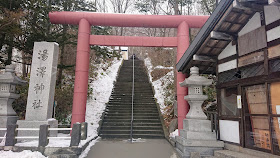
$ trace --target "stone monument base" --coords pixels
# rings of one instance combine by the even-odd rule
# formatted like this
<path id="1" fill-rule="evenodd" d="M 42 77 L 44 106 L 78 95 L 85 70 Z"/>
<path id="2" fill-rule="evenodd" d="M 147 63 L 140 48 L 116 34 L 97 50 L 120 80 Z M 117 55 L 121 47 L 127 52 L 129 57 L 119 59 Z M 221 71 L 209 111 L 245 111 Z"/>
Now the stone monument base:
<path id="1" fill-rule="evenodd" d="M 0 128 L 5 128 L 8 126 L 6 125 L 12 124 L 16 124 L 16 123 L 18 119 L 18 117 L 16 116 L 0 116 L 0 120 L 1 124 L 0 123 Z M 0 130 L 0 137 L 4 137 L 4 136 L 6 132 L 7 131 Z M 0 139 L 0 143 L 2 140 L 3 139 Z"/>
<path id="2" fill-rule="evenodd" d="M 176 139 L 176 149 L 178 153 L 181 158 L 190 158 L 192 152 L 200 153 L 200 156 L 204 157 L 209 156 L 213 156 L 215 150 L 222 150 L 224 146 L 224 142 L 223 141 L 209 140 L 193 140 L 187 139 L 181 136 L 177 136 Z"/>
<path id="3" fill-rule="evenodd" d="M 18 120 L 17 123 L 19 128 L 38 128 L 38 130 L 40 127 L 40 125 L 46 124 L 50 125 L 50 128 L 58 128 L 58 121 L 55 119 L 49 119 L 46 121 L 36 121 L 22 120 Z M 19 132 L 18 130 L 18 136 L 39 136 L 39 129 L 38 132 L 37 130 L 33 131 L 24 131 L 20 130 Z M 56 131 L 50 131 L 50 136 L 52 137 L 56 137 L 58 132 Z"/>

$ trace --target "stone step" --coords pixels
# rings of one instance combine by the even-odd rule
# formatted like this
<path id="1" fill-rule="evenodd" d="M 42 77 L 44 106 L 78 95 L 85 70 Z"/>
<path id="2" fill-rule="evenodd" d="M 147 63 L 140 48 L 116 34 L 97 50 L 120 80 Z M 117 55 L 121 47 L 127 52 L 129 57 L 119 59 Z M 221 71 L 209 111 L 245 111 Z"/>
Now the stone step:
<path id="1" fill-rule="evenodd" d="M 115 88 L 114 87 L 113 92 L 132 92 L 132 88 L 130 87 L 123 87 L 121 88 Z M 152 89 L 151 88 L 147 88 L 143 87 L 144 88 L 136 88 L 135 87 L 134 92 L 152 92 Z"/>
<path id="2" fill-rule="evenodd" d="M 133 138 L 135 139 L 139 138 L 146 139 L 163 139 L 165 138 L 163 134 L 133 134 Z M 130 134 L 100 134 L 100 137 L 104 139 L 128 139 L 130 138 Z"/>
<path id="3" fill-rule="evenodd" d="M 124 105 L 131 106 L 132 102 L 132 100 L 122 100 L 124 101 L 118 100 L 110 100 L 108 103 L 108 104 L 113 105 Z M 150 105 L 152 106 L 156 106 L 156 104 L 155 100 L 153 101 L 147 102 L 149 101 L 145 102 L 141 102 L 141 100 L 134 100 L 133 105 L 138 106 L 136 105 L 141 106 L 145 106 L 146 104 L 146 106 Z"/>
<path id="4" fill-rule="evenodd" d="M 118 100 L 110 100 L 108 103 L 108 104 L 113 105 L 125 105 L 132 106 L 132 100 L 122 100 L 124 101 Z M 137 106 L 137 105 L 141 106 L 142 105 L 151 105 L 156 107 L 155 101 L 148 101 L 134 100 L 133 103 L 133 105 Z"/>
<path id="5" fill-rule="evenodd" d="M 111 95 L 114 96 L 131 96 L 132 95 L 132 91 L 126 92 L 118 91 L 120 92 L 114 91 L 112 91 Z M 154 94 L 150 92 L 134 92 L 134 96 L 154 96 Z"/>
<path id="6" fill-rule="evenodd" d="M 228 150 L 216 150 L 218 151 L 214 151 L 214 156 L 218 158 L 262 158 L 260 157 L 255 156 L 247 154 L 246 154 L 239 152 L 232 151 Z"/>
<path id="7" fill-rule="evenodd" d="M 117 88 L 113 89 L 114 94 L 116 92 L 132 92 L 132 88 L 128 87 L 123 87 L 121 88 Z M 134 94 L 135 92 L 138 93 L 143 92 L 141 93 L 149 92 L 153 92 L 151 88 L 135 88 L 134 90 Z"/>
<path id="8" fill-rule="evenodd" d="M 114 87 L 118 87 L 118 88 L 122 86 L 131 87 L 132 87 L 132 84 L 134 83 L 130 82 L 119 82 L 115 84 Z M 143 86 L 145 86 L 151 88 L 153 87 L 149 84 L 151 83 L 136 82 L 134 84 L 135 89 L 136 88 L 140 87 L 141 88 Z"/>
<path id="9" fill-rule="evenodd" d="M 116 110 L 117 112 L 118 109 L 125 110 L 132 110 L 132 107 L 130 106 L 109 106 L 105 109 L 108 109 L 108 111 L 112 110 Z M 149 106 L 144 107 L 138 106 L 134 106 L 133 109 L 133 111 L 144 110 L 156 110 L 158 109 L 154 106 L 155 107 Z"/>
<path id="10" fill-rule="evenodd" d="M 103 139 L 129 139 L 130 138 L 130 134 L 106 134 L 100 133 L 99 136 Z"/>
<path id="11" fill-rule="evenodd" d="M 134 116 L 134 119 L 160 119 L 160 117 L 158 116 L 152 116 L 146 115 L 148 116 Z M 132 117 L 130 116 L 110 116 L 106 115 L 103 117 L 110 119 L 129 119 Z"/>
<path id="12" fill-rule="evenodd" d="M 54 154 L 47 157 L 50 158 L 77 158 L 80 157 L 75 154 Z"/>
<path id="13" fill-rule="evenodd" d="M 146 139 L 164 139 L 165 138 L 164 134 L 133 134 L 133 138 L 135 139 L 139 138 Z"/>
<path id="14" fill-rule="evenodd" d="M 146 122 L 151 123 L 157 123 L 161 120 L 159 119 L 134 119 L 133 122 L 136 123 L 148 123 Z M 127 122 L 131 122 L 131 119 L 114 119 L 104 118 L 103 122 L 105 123 L 110 122 L 124 122 L 122 123 Z"/>
<path id="15" fill-rule="evenodd" d="M 104 126 L 100 129 L 103 130 L 130 130 L 131 128 L 131 126 Z M 162 126 L 133 126 L 133 130 L 143 130 L 147 129 L 152 130 L 162 130 Z"/>
<path id="16" fill-rule="evenodd" d="M 133 100 L 136 101 L 148 101 L 153 102 L 156 100 L 153 98 L 148 98 L 134 97 Z M 110 98 L 109 101 L 128 101 L 126 100 L 132 101 L 132 97 L 127 97 L 125 98 Z"/>
<path id="17" fill-rule="evenodd" d="M 133 110 L 124 109 L 122 110 L 118 109 L 118 110 L 113 109 L 115 110 L 110 110 L 106 109 L 105 111 L 107 112 L 114 113 L 129 113 Z M 159 111 L 157 110 L 136 110 L 138 111 L 133 111 L 134 114 L 143 113 L 148 113 L 149 114 L 156 113 Z"/>
<path id="18" fill-rule="evenodd" d="M 105 112 L 105 115 L 108 116 L 127 116 L 127 115 L 131 116 L 131 112 L 121 112 L 123 113 L 119 112 L 113 112 L 115 113 L 109 112 L 111 113 Z M 158 112 L 154 112 L 152 113 L 134 113 L 134 116 L 146 116 L 153 115 L 158 116 Z"/>
<path id="19" fill-rule="evenodd" d="M 129 104 L 108 104 L 107 107 L 110 108 L 131 108 L 132 107 L 131 103 Z M 156 108 L 158 107 L 154 104 L 133 104 L 133 107 L 136 108 Z"/>
<path id="20" fill-rule="evenodd" d="M 131 124 L 131 122 L 103 122 L 103 125 L 106 126 L 130 126 Z M 134 121 L 133 126 L 161 126 L 161 123 L 157 122 L 156 123 L 148 122 L 135 122 Z"/>
<path id="21" fill-rule="evenodd" d="M 133 134 L 163 134 L 165 133 L 161 130 L 148 130 L 150 129 L 142 130 L 137 130 L 133 129 Z M 130 134 L 131 132 L 131 130 L 130 129 L 126 130 L 115 130 L 109 129 L 111 130 L 101 130 L 100 133 L 105 134 Z"/>
<path id="22" fill-rule="evenodd" d="M 132 108 L 133 107 L 116 107 L 112 106 L 114 107 L 109 107 L 105 108 L 108 110 L 106 111 L 115 110 L 117 111 L 118 110 L 130 110 L 131 112 Z M 134 105 L 133 111 L 144 110 L 157 110 L 157 108 L 155 107 L 135 107 Z"/>
<path id="23" fill-rule="evenodd" d="M 130 100 L 131 102 L 132 98 L 131 96 L 123 96 L 122 98 L 118 97 L 112 97 L 108 99 L 113 100 L 121 100 L 119 101 L 124 100 Z M 149 100 L 155 102 L 155 99 L 152 97 L 144 97 L 138 96 L 136 97 L 134 96 L 133 100 Z"/>
<path id="24" fill-rule="evenodd" d="M 112 102 L 108 102 L 108 105 L 123 105 L 132 106 L 132 103 L 130 102 L 123 102 L 116 101 Z M 133 105 L 136 106 L 146 106 L 144 105 L 148 106 L 148 105 L 152 106 L 156 106 L 156 104 L 154 103 L 135 103 L 135 101 Z"/>

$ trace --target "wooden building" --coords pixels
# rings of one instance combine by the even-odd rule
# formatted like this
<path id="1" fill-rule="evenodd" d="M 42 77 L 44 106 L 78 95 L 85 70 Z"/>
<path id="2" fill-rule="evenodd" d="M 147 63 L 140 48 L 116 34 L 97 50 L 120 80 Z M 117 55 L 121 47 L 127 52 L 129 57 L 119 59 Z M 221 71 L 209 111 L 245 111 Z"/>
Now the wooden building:
<path id="1" fill-rule="evenodd" d="M 227 143 L 233 144 L 239 146 L 271 153 L 276 155 L 280 155 L 280 0 L 222 0 L 198 34 L 176 66 L 177 70 L 184 73 L 189 73 L 189 69 L 193 66 L 199 67 L 200 73 L 207 74 L 216 74 L 218 79 L 216 87 L 217 89 L 218 109 L 219 127 L 219 138 Z"/>

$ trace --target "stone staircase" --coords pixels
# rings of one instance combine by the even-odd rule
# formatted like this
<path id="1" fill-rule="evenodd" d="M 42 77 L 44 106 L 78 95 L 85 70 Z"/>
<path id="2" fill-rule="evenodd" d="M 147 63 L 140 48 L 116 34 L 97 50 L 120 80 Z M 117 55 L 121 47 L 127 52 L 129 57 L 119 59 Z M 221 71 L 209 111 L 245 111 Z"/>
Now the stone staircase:
<path id="1" fill-rule="evenodd" d="M 110 138 L 129 139 L 130 137 L 131 125 L 132 105 L 132 84 L 133 76 L 132 78 L 133 71 L 132 67 L 133 63 L 131 58 L 130 60 L 124 61 L 119 73 L 119 75 L 116 82 L 106 109 L 105 114 L 101 128 L 99 134 L 103 138 Z M 133 138 L 137 139 L 138 138 L 164 138 L 164 134 L 158 111 L 154 98 L 152 87 L 149 81 L 144 65 L 143 61 L 135 59 L 135 78 L 134 107 Z"/>

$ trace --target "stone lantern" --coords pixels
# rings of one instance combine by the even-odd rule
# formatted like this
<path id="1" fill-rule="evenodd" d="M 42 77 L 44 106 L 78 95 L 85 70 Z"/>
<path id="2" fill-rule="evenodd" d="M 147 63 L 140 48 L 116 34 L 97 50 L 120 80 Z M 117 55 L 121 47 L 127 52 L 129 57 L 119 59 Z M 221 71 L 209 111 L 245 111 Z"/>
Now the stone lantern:
<path id="1" fill-rule="evenodd" d="M 183 121 L 183 128 L 180 132 L 180 136 L 176 136 L 176 148 L 181 157 L 191 157 L 191 153 L 199 153 L 202 157 L 213 156 L 215 150 L 221 150 L 224 146 L 224 142 L 216 140 L 216 134 L 211 131 L 211 124 L 210 120 L 208 120 L 201 107 L 203 103 L 207 98 L 207 95 L 203 95 L 203 91 L 202 87 L 208 85 L 212 85 L 212 80 L 206 78 L 202 76 L 199 76 L 199 69 L 196 67 L 192 67 L 190 70 L 190 76 L 182 82 L 181 81 L 180 86 L 188 87 L 188 95 L 184 97 L 188 102 L 190 106 L 190 110 Z"/>
<path id="2" fill-rule="evenodd" d="M 16 85 L 22 85 L 27 83 L 26 81 L 22 80 L 18 77 L 15 74 L 15 65 L 7 65 L 5 68 L 5 72 L 2 74 L 0 74 L 0 128 L 7 128 L 5 127 L 9 124 L 16 124 L 18 117 L 15 111 L 13 110 L 12 105 L 12 104 L 14 100 L 19 98 L 20 94 L 16 94 Z M 0 131 L 1 138 L 3 136 L 4 136 L 5 131 Z"/>
<path id="3" fill-rule="evenodd" d="M 203 86 L 207 86 L 212 84 L 212 80 L 210 79 L 208 79 L 202 76 L 199 76 L 199 69 L 196 67 L 192 67 L 190 70 L 190 77 L 185 79 L 184 81 L 180 83 L 180 86 L 184 87 L 188 87 L 188 95 L 183 98 L 186 100 L 187 100 L 190 106 L 190 109 L 187 115 L 186 116 L 187 119 L 207 119 L 207 118 L 203 111 L 201 107 L 204 101 L 208 98 L 207 95 L 203 95 Z"/>

